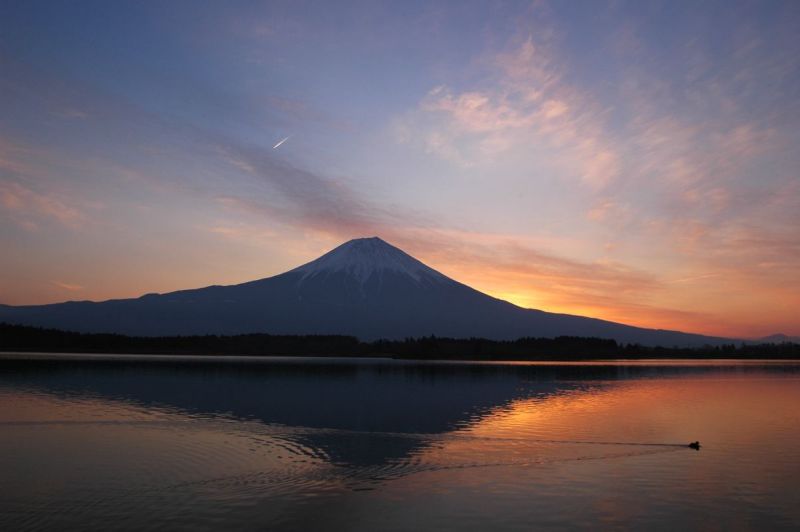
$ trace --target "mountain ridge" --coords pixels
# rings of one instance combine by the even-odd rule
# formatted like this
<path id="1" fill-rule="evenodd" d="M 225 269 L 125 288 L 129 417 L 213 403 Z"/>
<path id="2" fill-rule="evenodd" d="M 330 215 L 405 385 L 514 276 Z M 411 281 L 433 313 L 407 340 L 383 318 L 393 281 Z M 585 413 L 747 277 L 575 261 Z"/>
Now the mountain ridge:
<path id="1" fill-rule="evenodd" d="M 35 306 L 0 306 L 0 321 L 86 332 L 110 332 L 142 336 L 257 333 L 288 334 L 346 334 L 366 340 L 417 337 L 433 335 L 457 338 L 480 337 L 502 341 L 524 337 L 589 336 L 645 345 L 683 346 L 718 345 L 732 340 L 661 329 L 647 329 L 594 318 L 526 309 L 484 293 L 448 277 L 377 237 L 350 240 L 316 259 L 281 274 L 234 285 L 217 285 L 101 302 L 77 301 Z"/>

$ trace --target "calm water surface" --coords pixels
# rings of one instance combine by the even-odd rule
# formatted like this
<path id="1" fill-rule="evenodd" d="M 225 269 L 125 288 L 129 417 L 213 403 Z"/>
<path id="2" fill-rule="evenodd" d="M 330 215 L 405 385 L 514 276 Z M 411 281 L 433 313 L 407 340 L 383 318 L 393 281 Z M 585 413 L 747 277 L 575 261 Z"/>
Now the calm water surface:
<path id="1" fill-rule="evenodd" d="M 29 355 L 0 355 L 0 530 L 130 529 L 353 530 L 611 528 L 714 530 L 800 529 L 800 362 L 636 362 L 524 364 L 435 363 L 339 359 L 268 359 Z M 699 452 L 685 446 L 696 439 L 704 445 Z"/>

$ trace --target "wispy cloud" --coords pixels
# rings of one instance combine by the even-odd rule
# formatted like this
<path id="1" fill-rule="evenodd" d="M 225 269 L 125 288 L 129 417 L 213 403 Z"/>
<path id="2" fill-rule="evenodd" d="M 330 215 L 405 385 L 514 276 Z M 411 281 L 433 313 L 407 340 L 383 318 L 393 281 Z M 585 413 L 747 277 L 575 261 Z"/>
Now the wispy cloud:
<path id="1" fill-rule="evenodd" d="M 295 167 L 264 149 L 239 143 L 225 143 L 217 146 L 220 152 L 231 165 L 253 179 L 259 193 L 247 197 L 224 195 L 219 196 L 219 201 L 225 205 L 237 207 L 325 231 L 334 231 L 340 233 L 359 233 L 377 225 L 385 225 L 396 219 L 393 213 L 373 205 L 357 194 L 342 180 L 321 176 L 313 172 Z"/>
<path id="2" fill-rule="evenodd" d="M 484 79 L 477 88 L 458 91 L 445 86 L 434 87 L 421 102 L 418 110 L 403 118 L 400 125 L 424 141 L 427 151 L 466 166 L 491 164 L 510 151 L 546 151 L 548 156 L 537 163 L 558 171 L 594 189 L 602 189 L 614 181 L 620 170 L 619 152 L 605 126 L 607 111 L 589 95 L 565 81 L 552 44 L 540 37 L 549 33 L 537 31 L 538 41 L 531 35 L 520 42 L 512 40 L 508 50 L 487 58 L 481 63 L 485 65 Z"/>
<path id="3" fill-rule="evenodd" d="M 51 284 L 57 287 L 71 292 L 80 291 L 86 287 L 73 283 L 67 283 L 60 281 L 51 281 Z"/>
<path id="4" fill-rule="evenodd" d="M 0 135 L 0 172 L 0 176 L 10 177 L 11 176 L 29 175 L 35 172 L 32 166 L 24 160 L 30 158 L 32 154 L 31 150 L 18 143 L 13 142 L 8 138 Z"/>
<path id="5" fill-rule="evenodd" d="M 66 108 L 54 111 L 54 115 L 67 119 L 85 119 L 89 116 L 86 112 L 79 109 L 73 108 Z"/>
<path id="6" fill-rule="evenodd" d="M 7 217 L 25 229 L 37 230 L 43 222 L 55 222 L 63 226 L 74 229 L 78 228 L 86 222 L 86 216 L 76 208 L 67 204 L 59 198 L 45 193 L 41 193 L 14 182 L 0 181 L 0 206 Z"/>

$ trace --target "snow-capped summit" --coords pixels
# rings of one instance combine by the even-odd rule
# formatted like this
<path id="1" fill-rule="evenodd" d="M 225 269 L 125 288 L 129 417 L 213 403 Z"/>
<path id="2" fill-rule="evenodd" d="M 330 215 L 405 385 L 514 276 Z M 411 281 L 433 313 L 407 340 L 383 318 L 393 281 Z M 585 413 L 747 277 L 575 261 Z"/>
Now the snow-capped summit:
<path id="1" fill-rule="evenodd" d="M 433 281 L 445 281 L 450 279 L 399 249 L 376 237 L 369 237 L 350 240 L 318 258 L 293 270 L 303 274 L 301 280 L 320 275 L 329 275 L 335 272 L 345 273 L 353 277 L 362 284 L 374 275 L 381 276 L 387 272 L 409 276 L 419 283 L 424 280 Z"/>

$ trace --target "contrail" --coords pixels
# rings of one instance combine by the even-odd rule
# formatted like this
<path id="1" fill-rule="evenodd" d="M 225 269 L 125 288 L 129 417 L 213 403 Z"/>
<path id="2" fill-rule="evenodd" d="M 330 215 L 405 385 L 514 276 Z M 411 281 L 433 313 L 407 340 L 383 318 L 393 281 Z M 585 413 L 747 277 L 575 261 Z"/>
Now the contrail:
<path id="1" fill-rule="evenodd" d="M 279 147 L 289 139 L 291 135 L 289 136 L 288 136 L 279 141 L 278 143 L 273 146 L 273 149 L 275 149 Z"/>

